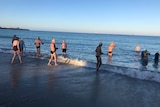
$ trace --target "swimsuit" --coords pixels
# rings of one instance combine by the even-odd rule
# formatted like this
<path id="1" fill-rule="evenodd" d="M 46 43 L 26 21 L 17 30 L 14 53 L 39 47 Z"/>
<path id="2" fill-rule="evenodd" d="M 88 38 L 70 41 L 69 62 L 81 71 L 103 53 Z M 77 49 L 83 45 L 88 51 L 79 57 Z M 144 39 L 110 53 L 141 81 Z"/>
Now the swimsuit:
<path id="1" fill-rule="evenodd" d="M 13 50 L 16 51 L 18 51 L 18 49 L 17 45 L 15 46 L 13 46 Z"/>
<path id="2" fill-rule="evenodd" d="M 36 46 L 36 48 L 40 48 L 40 46 Z"/>
<path id="3" fill-rule="evenodd" d="M 63 50 L 61 51 L 66 53 L 66 49 L 61 49 Z"/>
<path id="4" fill-rule="evenodd" d="M 55 50 L 53 52 L 52 50 L 50 51 L 51 53 L 52 54 L 56 52 L 56 49 L 59 49 L 57 48 L 56 47 L 54 43 L 54 48 Z"/>
<path id="5" fill-rule="evenodd" d="M 50 50 L 51 54 L 55 53 L 55 51 L 51 51 Z"/>
<path id="6" fill-rule="evenodd" d="M 108 53 L 112 53 L 110 50 Z"/>

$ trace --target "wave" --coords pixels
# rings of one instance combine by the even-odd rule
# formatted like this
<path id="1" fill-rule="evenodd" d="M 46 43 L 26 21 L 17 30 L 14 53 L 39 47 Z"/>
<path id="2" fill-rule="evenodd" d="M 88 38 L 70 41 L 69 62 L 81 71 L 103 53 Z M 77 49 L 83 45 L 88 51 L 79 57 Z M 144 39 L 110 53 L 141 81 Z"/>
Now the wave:
<path id="1" fill-rule="evenodd" d="M 86 64 L 86 61 L 82 60 L 77 59 L 79 58 L 75 59 L 66 58 L 62 56 L 58 56 L 57 61 L 58 59 L 58 63 L 59 62 L 67 64 L 70 64 L 78 66 L 86 66 L 87 62 Z"/>
<path id="2" fill-rule="evenodd" d="M 103 71 L 101 70 L 105 71 L 114 72 L 114 73 L 123 75 L 134 78 L 143 80 L 147 80 L 151 81 L 160 82 L 160 71 L 156 71 L 146 70 L 148 69 L 144 67 L 140 68 L 137 68 L 125 67 L 113 65 L 106 64 L 102 64 L 100 68 L 100 71 Z M 95 68 L 96 64 L 94 64 L 94 67 L 90 67 L 93 66 L 93 62 L 92 65 L 88 66 L 89 68 L 93 68 L 93 69 Z"/>

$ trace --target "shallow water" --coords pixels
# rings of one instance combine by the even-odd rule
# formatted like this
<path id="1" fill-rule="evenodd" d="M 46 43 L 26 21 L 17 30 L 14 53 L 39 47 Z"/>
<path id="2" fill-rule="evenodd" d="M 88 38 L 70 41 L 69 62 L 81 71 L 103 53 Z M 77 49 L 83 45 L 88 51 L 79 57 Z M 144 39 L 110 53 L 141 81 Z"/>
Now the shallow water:
<path id="1" fill-rule="evenodd" d="M 25 56 L 31 58 L 36 58 L 35 55 L 36 49 L 34 45 L 34 41 L 37 36 L 39 36 L 44 43 L 45 44 L 41 46 L 41 55 L 40 59 L 44 59 L 48 61 L 50 52 L 49 45 L 53 37 L 57 40 L 56 46 L 59 48 L 57 52 L 59 58 L 59 62 L 68 62 L 68 64 L 74 64 L 78 66 L 84 66 L 87 68 L 95 69 L 96 60 L 95 55 L 95 49 L 100 41 L 104 42 L 103 43 L 102 50 L 104 54 L 103 56 L 102 54 L 102 60 L 103 66 L 99 69 L 104 70 L 108 70 L 125 75 L 135 78 L 136 78 L 155 81 L 159 82 L 160 80 L 159 81 L 160 76 L 155 73 L 160 71 L 160 67 L 158 63 L 158 65 L 154 65 L 154 55 L 158 50 L 159 52 L 159 45 L 160 37 L 150 36 L 137 36 L 131 35 L 99 34 L 75 33 L 63 32 L 58 32 L 36 31 L 14 30 L 0 30 L 0 52 L 7 53 L 12 53 L 11 40 L 14 34 L 15 34 L 19 37 L 24 39 L 26 45 Z M 149 57 L 149 62 L 147 66 L 145 67 L 142 66 L 140 60 L 140 56 L 136 55 L 135 54 L 134 49 L 137 44 L 140 44 L 142 51 L 144 48 L 148 50 L 151 54 Z M 68 46 L 67 53 L 67 58 L 69 59 L 65 59 L 61 57 L 61 50 L 60 48 L 62 40 L 66 40 Z M 107 48 L 111 41 L 115 42 L 116 47 L 113 52 L 113 56 L 112 58 L 108 58 L 107 53 Z M 145 74 L 138 71 L 148 71 Z"/>

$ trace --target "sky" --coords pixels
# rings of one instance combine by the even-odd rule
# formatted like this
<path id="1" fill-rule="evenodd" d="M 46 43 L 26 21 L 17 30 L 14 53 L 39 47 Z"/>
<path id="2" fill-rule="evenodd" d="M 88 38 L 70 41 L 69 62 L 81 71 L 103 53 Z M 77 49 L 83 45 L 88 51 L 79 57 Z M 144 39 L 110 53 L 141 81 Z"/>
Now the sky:
<path id="1" fill-rule="evenodd" d="M 91 33 L 120 34 L 143 35 L 156 35 L 160 36 L 160 0 L 0 0 L 0 27 L 18 27 L 33 30 L 54 31 L 77 32 Z"/>

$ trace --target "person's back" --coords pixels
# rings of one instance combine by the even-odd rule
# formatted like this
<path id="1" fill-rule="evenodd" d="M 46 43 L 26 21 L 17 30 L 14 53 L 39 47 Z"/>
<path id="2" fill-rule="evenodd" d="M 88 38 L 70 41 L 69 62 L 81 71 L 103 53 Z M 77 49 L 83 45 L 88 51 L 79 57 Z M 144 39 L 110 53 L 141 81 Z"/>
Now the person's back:
<path id="1" fill-rule="evenodd" d="M 20 49 L 20 50 L 22 53 L 23 55 L 23 49 L 26 48 L 25 45 L 24 41 L 22 40 L 24 39 L 20 39 L 19 43 Z"/>
<path id="2" fill-rule="evenodd" d="M 155 58 L 154 59 L 155 63 L 158 63 L 159 59 L 159 52 L 156 52 L 155 54 Z"/>
<path id="3" fill-rule="evenodd" d="M 12 46 L 14 46 L 12 47 L 17 46 L 17 49 L 19 45 L 19 41 L 18 40 L 14 40 Z"/>
<path id="4" fill-rule="evenodd" d="M 145 50 L 141 52 L 141 58 L 147 58 L 149 57 L 147 56 L 151 54 L 146 50 Z"/>
<path id="5" fill-rule="evenodd" d="M 97 56 L 101 56 L 101 52 L 102 54 L 101 50 L 101 46 L 97 46 L 96 51 L 95 49 L 96 55 Z"/>
<path id="6" fill-rule="evenodd" d="M 13 42 L 12 44 L 13 50 L 14 55 L 13 55 L 11 63 L 12 65 L 16 56 L 16 53 L 18 55 L 20 63 L 22 63 L 21 56 L 20 57 L 20 52 L 19 41 L 17 37 Z"/>

